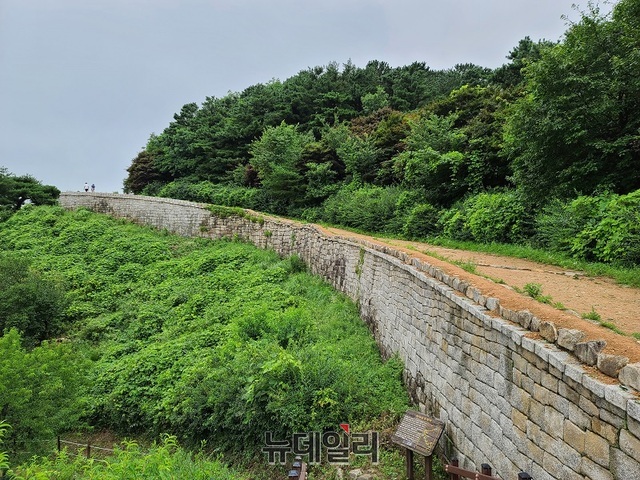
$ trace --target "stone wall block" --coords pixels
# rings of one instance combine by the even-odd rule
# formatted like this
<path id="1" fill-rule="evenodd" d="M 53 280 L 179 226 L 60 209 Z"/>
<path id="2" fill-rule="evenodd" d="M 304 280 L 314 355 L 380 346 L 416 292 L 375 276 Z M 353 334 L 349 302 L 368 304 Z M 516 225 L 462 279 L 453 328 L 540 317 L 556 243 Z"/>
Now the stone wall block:
<path id="1" fill-rule="evenodd" d="M 495 311 L 499 309 L 500 304 L 499 299 L 492 297 L 487 297 L 485 301 L 485 307 L 490 311 Z"/>
<path id="2" fill-rule="evenodd" d="M 549 350 L 549 365 L 555 369 L 555 371 L 550 368 L 550 372 L 553 374 L 557 372 L 561 376 L 563 376 L 566 365 L 571 357 L 568 353 L 563 351 L 557 350 Z"/>
<path id="3" fill-rule="evenodd" d="M 640 464 L 637 459 L 637 456 L 631 457 L 621 450 L 616 448 L 612 448 L 611 457 L 611 463 L 610 468 L 613 475 L 616 480 L 640 479 Z"/>
<path id="4" fill-rule="evenodd" d="M 506 320 L 516 323 L 517 323 L 517 312 L 514 311 L 510 309 L 500 306 L 499 308 L 499 312 L 500 316 Z"/>
<path id="5" fill-rule="evenodd" d="M 605 388 L 605 400 L 608 402 L 604 405 L 611 405 L 621 410 L 620 412 L 614 408 L 608 410 L 621 417 L 624 417 L 628 401 L 633 400 L 634 398 L 633 394 L 619 385 L 607 385 Z"/>
<path id="6" fill-rule="evenodd" d="M 604 374 L 614 378 L 617 378 L 620 372 L 620 370 L 628 364 L 629 360 L 628 358 L 619 355 L 615 355 L 600 353 L 597 360 L 597 368 Z"/>
<path id="7" fill-rule="evenodd" d="M 531 338 L 524 336 L 521 340 L 521 344 L 523 348 L 527 351 L 532 353 L 535 355 L 537 341 Z"/>
<path id="8" fill-rule="evenodd" d="M 627 402 L 627 414 L 630 420 L 640 423 L 640 400 L 635 399 Z"/>
<path id="9" fill-rule="evenodd" d="M 555 343 L 558 337 L 558 333 L 554 323 L 548 321 L 544 321 L 540 323 L 539 331 L 540 335 L 546 340 L 552 343 Z"/>
<path id="10" fill-rule="evenodd" d="M 480 294 L 479 290 L 472 286 L 470 286 L 466 289 L 465 294 L 470 300 L 474 300 L 474 298 L 477 298 Z"/>
<path id="11" fill-rule="evenodd" d="M 567 363 L 565 367 L 565 375 L 569 378 L 576 382 L 581 383 L 582 379 L 585 374 L 585 370 L 581 367 L 583 366 L 573 363 Z"/>
<path id="12" fill-rule="evenodd" d="M 593 433 L 588 430 L 585 434 L 585 452 L 586 456 L 596 463 L 604 467 L 608 467 L 610 462 L 610 445 L 608 441 L 602 437 Z"/>
<path id="13" fill-rule="evenodd" d="M 586 335 L 583 331 L 575 329 L 570 329 L 560 328 L 558 331 L 557 345 L 561 347 L 573 352 L 575 349 L 576 345 L 584 339 Z"/>
<path id="14" fill-rule="evenodd" d="M 628 364 L 621 369 L 618 377 L 621 383 L 627 386 L 636 390 L 636 391 L 640 391 L 640 363 L 636 363 L 632 364 Z"/>
<path id="15" fill-rule="evenodd" d="M 618 441 L 618 435 L 619 429 L 611 424 L 601 420 L 598 415 L 592 417 L 590 423 L 592 432 L 604 438 L 608 441 L 610 445 L 615 445 Z"/>
<path id="16" fill-rule="evenodd" d="M 563 430 L 563 438 L 565 442 L 580 454 L 584 453 L 585 438 L 585 434 L 584 430 L 579 427 L 568 420 L 565 420 Z"/>
<path id="17" fill-rule="evenodd" d="M 589 393 L 590 391 L 594 398 L 604 398 L 605 392 L 604 394 L 605 385 L 601 382 L 588 375 L 584 375 L 582 381 L 582 385 Z"/>
<path id="18" fill-rule="evenodd" d="M 538 317 L 534 316 L 531 319 L 531 323 L 529 329 L 534 332 L 539 332 L 540 326 L 542 322 L 541 321 Z"/>
<path id="19" fill-rule="evenodd" d="M 526 329 L 529 329 L 531 322 L 533 316 L 530 311 L 526 310 L 522 310 L 524 311 L 519 311 L 517 314 L 517 323 Z"/>
<path id="20" fill-rule="evenodd" d="M 614 480 L 613 475 L 608 468 L 604 468 L 586 457 L 584 457 L 582 463 L 582 472 L 588 480 Z"/>
<path id="21" fill-rule="evenodd" d="M 591 341 L 579 343 L 575 345 L 574 353 L 579 360 L 584 363 L 591 366 L 596 366 L 598 358 L 598 354 L 604 349 L 606 345 L 606 341 L 602 340 L 598 340 L 596 341 Z"/>

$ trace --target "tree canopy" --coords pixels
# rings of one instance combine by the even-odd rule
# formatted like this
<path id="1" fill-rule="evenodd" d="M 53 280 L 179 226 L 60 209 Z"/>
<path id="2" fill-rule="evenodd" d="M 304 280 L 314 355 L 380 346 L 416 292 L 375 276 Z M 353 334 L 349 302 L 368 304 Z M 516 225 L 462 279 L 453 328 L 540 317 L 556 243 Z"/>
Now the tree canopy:
<path id="1" fill-rule="evenodd" d="M 471 64 L 456 64 L 451 69 L 434 70 L 421 61 L 398 67 L 373 59 L 363 69 L 350 63 L 311 67 L 285 80 L 250 86 L 244 91 L 185 105 L 162 134 L 152 135 L 145 149 L 133 161 L 124 187 L 128 191 L 260 209 L 315 221 L 340 219 L 357 228 L 372 224 L 364 212 L 357 213 L 365 204 L 388 220 L 382 228 L 388 233 L 419 232 L 418 223 L 426 227 L 422 234 L 463 231 L 454 227 L 466 212 L 490 201 L 513 203 L 514 211 L 523 211 L 517 235 L 498 235 L 494 238 L 525 238 L 536 233 L 536 220 L 553 201 L 569 202 L 582 195 L 626 195 L 640 189 L 640 77 L 636 74 L 640 58 L 640 0 L 620 0 L 606 16 L 591 4 L 575 23 L 569 23 L 563 40 L 554 42 L 523 37 L 506 56 L 506 63 L 494 70 Z M 440 218 L 440 228 L 417 220 L 418 212 L 431 212 L 428 218 Z M 472 197 L 490 193 L 476 202 Z M 370 202 L 382 202 L 374 208 Z"/>
<path id="2" fill-rule="evenodd" d="M 4 218 L 22 207 L 25 203 L 29 202 L 35 205 L 51 205 L 56 203 L 59 196 L 60 192 L 56 187 L 43 184 L 30 175 L 16 176 L 8 172 L 6 168 L 0 166 L 0 221 Z"/>
<path id="3" fill-rule="evenodd" d="M 582 20 L 569 28 L 563 42 L 541 52 L 541 58 L 525 67 L 526 93 L 514 106 L 512 114 L 507 121 L 507 146 L 513 159 L 514 177 L 517 184 L 531 200 L 541 204 L 549 196 L 572 197 L 575 193 L 590 194 L 600 191 L 626 193 L 640 188 L 640 82 L 637 74 L 640 57 L 640 2 L 636 0 L 622 0 L 614 9 L 611 18 L 603 16 L 595 8 L 583 15 Z"/>

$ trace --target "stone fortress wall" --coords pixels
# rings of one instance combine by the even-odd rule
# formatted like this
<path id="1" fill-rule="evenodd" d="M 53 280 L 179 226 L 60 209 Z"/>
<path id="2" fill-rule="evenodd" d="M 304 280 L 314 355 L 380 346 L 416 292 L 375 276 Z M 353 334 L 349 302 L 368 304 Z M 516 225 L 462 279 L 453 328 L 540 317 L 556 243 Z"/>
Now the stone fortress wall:
<path id="1" fill-rule="evenodd" d="M 620 376 L 617 382 L 601 382 L 588 374 L 584 364 L 599 366 L 602 372 L 611 370 L 607 356 L 599 352 L 598 342 L 581 342 L 580 331 L 556 329 L 552 323 L 542 322 L 527 312 L 512 312 L 459 279 L 393 248 L 324 234 L 318 227 L 248 212 L 236 216 L 223 208 L 216 216 L 205 205 L 178 200 L 129 195 L 68 192 L 61 195 L 59 204 L 68 209 L 83 207 L 182 235 L 215 238 L 239 238 L 286 256 L 296 254 L 308 264 L 310 272 L 320 276 L 358 303 L 361 317 L 367 323 L 385 357 L 397 354 L 405 364 L 404 378 L 409 392 L 420 409 L 446 422 L 444 446 L 460 460 L 460 467 L 478 470 L 481 463 L 489 463 L 497 476 L 506 479 L 517 478 L 518 471 L 527 471 L 535 480 L 552 479 L 573 480 L 640 479 L 640 365 L 620 365 L 608 374 Z M 540 333 L 545 340 L 530 339 L 532 330 Z"/>

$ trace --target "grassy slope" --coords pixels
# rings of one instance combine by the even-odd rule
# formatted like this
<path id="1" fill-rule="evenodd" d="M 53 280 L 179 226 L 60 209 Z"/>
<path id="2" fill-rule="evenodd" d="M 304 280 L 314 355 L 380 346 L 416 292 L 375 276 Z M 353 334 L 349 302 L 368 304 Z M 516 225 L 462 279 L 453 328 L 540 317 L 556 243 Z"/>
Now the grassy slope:
<path id="1" fill-rule="evenodd" d="M 359 320 L 355 306 L 320 280 L 300 271 L 297 259 L 279 259 L 273 252 L 261 251 L 247 244 L 175 237 L 85 211 L 67 212 L 55 207 L 26 208 L 0 226 L 0 250 L 16 251 L 32 259 L 32 267 L 46 275 L 62 276 L 68 292 L 67 335 L 76 346 L 77 353 L 91 358 L 92 366 L 87 373 L 92 387 L 86 394 L 85 420 L 94 426 L 112 429 L 123 435 L 155 438 L 162 433 L 175 434 L 184 444 L 195 445 L 201 441 L 233 451 L 256 451 L 262 444 L 264 432 L 269 430 L 281 438 L 295 431 L 335 430 L 340 422 L 349 422 L 356 428 L 387 428 L 409 406 L 401 380 L 402 365 L 394 359 L 383 363 L 372 337 Z M 397 458 L 388 460 L 389 465 L 401 465 Z"/>

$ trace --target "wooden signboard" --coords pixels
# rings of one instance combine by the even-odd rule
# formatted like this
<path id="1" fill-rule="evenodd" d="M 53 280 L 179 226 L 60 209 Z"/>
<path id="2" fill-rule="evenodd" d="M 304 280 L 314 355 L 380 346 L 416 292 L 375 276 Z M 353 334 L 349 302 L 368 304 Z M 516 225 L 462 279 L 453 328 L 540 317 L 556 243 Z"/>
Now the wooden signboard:
<path id="1" fill-rule="evenodd" d="M 395 433 L 391 438 L 393 442 L 424 456 L 431 456 L 436 445 L 444 429 L 444 423 L 436 419 L 416 411 L 407 411 L 404 416 Z"/>
<path id="2" fill-rule="evenodd" d="M 431 479 L 431 458 L 434 450 L 444 430 L 444 423 L 439 420 L 416 411 L 407 411 L 400 423 L 396 431 L 391 437 L 391 441 L 406 448 L 407 477 L 411 480 L 414 478 L 413 471 L 413 452 L 425 456 L 425 475 L 427 480 Z"/>

